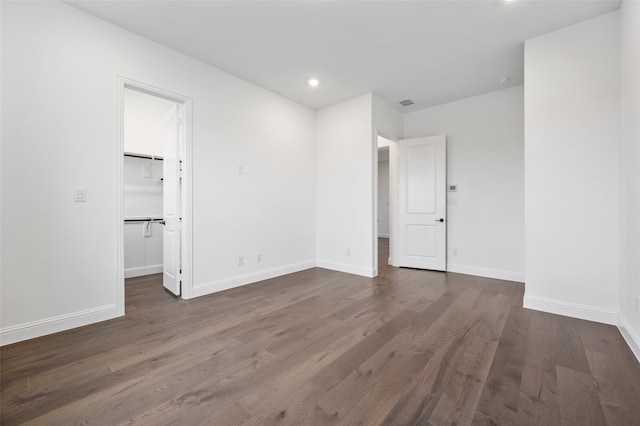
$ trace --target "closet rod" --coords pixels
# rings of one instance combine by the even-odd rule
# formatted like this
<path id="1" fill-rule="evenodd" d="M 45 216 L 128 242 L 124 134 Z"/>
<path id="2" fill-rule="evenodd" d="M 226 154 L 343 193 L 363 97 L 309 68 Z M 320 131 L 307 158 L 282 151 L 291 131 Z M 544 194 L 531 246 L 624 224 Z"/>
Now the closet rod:
<path id="1" fill-rule="evenodd" d="M 149 218 L 126 219 L 124 219 L 125 224 L 126 223 L 143 222 L 161 222 L 164 220 L 161 218 L 153 218 L 149 217 Z"/>
<path id="2" fill-rule="evenodd" d="M 149 159 L 163 161 L 163 157 L 147 155 L 142 154 L 128 153 L 124 153 L 124 156 L 139 158 Z"/>

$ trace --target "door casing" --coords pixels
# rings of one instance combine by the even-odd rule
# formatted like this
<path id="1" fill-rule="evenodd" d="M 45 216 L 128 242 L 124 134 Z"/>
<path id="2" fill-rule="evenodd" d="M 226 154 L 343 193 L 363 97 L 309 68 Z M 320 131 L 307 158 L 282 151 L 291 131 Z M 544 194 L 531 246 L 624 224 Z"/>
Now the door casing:
<path id="1" fill-rule="evenodd" d="M 117 76 L 116 105 L 116 213 L 116 280 L 116 305 L 119 316 L 125 314 L 124 246 L 124 200 L 123 179 L 124 159 L 124 89 L 129 89 L 171 101 L 181 105 L 184 113 L 184 136 L 181 147 L 182 165 L 181 198 L 182 228 L 180 242 L 181 246 L 182 284 L 182 298 L 187 299 L 191 298 L 193 286 L 192 279 L 193 274 L 192 261 L 193 241 L 192 202 L 192 99 L 176 93 L 121 76 Z"/>

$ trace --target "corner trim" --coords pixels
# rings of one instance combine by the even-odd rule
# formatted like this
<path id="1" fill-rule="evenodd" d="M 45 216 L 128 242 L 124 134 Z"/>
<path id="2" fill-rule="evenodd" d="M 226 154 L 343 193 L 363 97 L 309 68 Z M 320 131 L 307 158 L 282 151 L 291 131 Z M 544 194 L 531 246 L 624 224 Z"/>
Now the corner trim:
<path id="1" fill-rule="evenodd" d="M 618 313 L 616 310 L 608 309 L 592 306 L 573 303 L 560 300 L 543 298 L 534 296 L 529 296 L 525 295 L 523 301 L 523 307 L 525 308 L 586 320 L 598 322 L 611 325 L 618 325 Z"/>
<path id="2" fill-rule="evenodd" d="M 620 332 L 638 361 L 640 362 L 640 337 L 635 332 L 626 318 L 623 314 L 618 314 L 618 328 Z"/>
<path id="3" fill-rule="evenodd" d="M 299 263 L 284 266 L 233 277 L 197 285 L 194 286 L 190 297 L 197 297 L 225 290 L 246 285 L 265 280 L 300 271 L 316 267 L 315 261 L 307 261 Z"/>
<path id="4" fill-rule="evenodd" d="M 449 272 L 479 276 L 489 278 L 519 282 L 525 282 L 525 274 L 521 272 L 510 271 L 506 270 L 494 269 L 463 265 L 447 263 L 446 268 L 447 272 Z"/>
<path id="5" fill-rule="evenodd" d="M 71 313 L 17 325 L 4 328 L 0 330 L 0 346 L 18 342 L 38 337 L 63 331 L 122 316 L 118 311 L 116 304 L 113 304 L 104 306 Z"/>

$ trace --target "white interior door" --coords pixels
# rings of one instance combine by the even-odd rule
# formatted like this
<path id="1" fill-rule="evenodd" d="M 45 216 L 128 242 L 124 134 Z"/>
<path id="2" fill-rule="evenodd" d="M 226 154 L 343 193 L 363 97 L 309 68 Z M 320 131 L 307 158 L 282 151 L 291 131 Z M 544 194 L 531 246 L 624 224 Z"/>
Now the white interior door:
<path id="1" fill-rule="evenodd" d="M 433 136 L 402 140 L 398 141 L 399 217 L 399 233 L 398 237 L 399 257 L 399 266 L 446 271 L 446 135 Z"/>
<path id="2" fill-rule="evenodd" d="M 163 286 L 176 295 L 181 294 L 180 270 L 181 266 L 180 253 L 180 226 L 181 192 L 180 171 L 181 167 L 179 151 L 181 134 L 180 113 L 179 107 L 176 103 L 165 116 L 164 129 L 163 174 L 163 218 L 164 222 L 163 239 Z"/>

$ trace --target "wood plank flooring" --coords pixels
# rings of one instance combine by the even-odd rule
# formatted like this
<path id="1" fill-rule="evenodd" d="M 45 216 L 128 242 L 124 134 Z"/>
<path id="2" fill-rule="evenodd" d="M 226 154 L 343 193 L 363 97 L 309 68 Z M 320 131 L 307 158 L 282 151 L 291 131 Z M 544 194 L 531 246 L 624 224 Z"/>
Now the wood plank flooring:
<path id="1" fill-rule="evenodd" d="M 178 299 L 163 290 L 159 275 L 127 279 L 126 317 L 3 347 L 0 351 L 1 373 L 1 425 L 62 425 L 80 424 L 183 425 L 545 425 L 640 425 L 640 366 L 614 327 L 522 309 L 523 284 L 457 274 L 387 267 L 388 240 L 380 239 L 380 276 L 370 279 L 317 268 L 187 301 Z"/>

